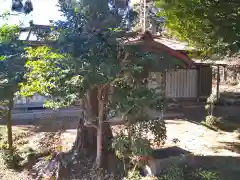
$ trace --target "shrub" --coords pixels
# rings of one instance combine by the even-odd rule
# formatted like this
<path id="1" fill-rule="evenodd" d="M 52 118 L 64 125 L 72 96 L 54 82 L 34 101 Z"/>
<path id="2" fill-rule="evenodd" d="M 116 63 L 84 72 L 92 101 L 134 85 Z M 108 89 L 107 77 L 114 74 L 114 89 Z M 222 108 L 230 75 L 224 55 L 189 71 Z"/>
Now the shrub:
<path id="1" fill-rule="evenodd" d="M 182 168 L 175 166 L 174 166 L 169 169 L 165 171 L 164 175 L 159 179 L 162 180 L 219 180 L 219 179 L 216 173 L 214 172 L 209 171 L 201 169 L 198 169 L 196 170 L 188 167 Z"/>
<path id="2" fill-rule="evenodd" d="M 239 138 L 240 140 L 240 128 L 236 129 L 235 132 L 238 140 Z"/>
<path id="3" fill-rule="evenodd" d="M 199 169 L 195 171 L 193 175 L 194 177 L 194 179 L 205 180 L 219 180 L 219 178 L 217 174 L 217 173 L 201 169 Z"/>
<path id="4" fill-rule="evenodd" d="M 150 176 L 142 177 L 139 172 L 140 171 L 138 171 L 133 168 L 132 170 L 128 171 L 127 177 L 126 178 L 125 176 L 123 180 L 158 180 L 158 178 L 154 176 Z"/>
<path id="5" fill-rule="evenodd" d="M 174 166 L 170 168 L 164 172 L 164 175 L 159 179 L 162 180 L 184 180 L 184 176 L 183 169 L 180 168 L 176 166 Z"/>
<path id="6" fill-rule="evenodd" d="M 135 169 L 131 169 L 133 170 L 128 171 L 127 176 L 126 178 L 125 176 L 123 180 L 140 180 L 141 178 L 141 176 L 138 170 L 137 172 Z"/>
<path id="7" fill-rule="evenodd" d="M 150 176 L 142 177 L 139 172 L 135 169 L 133 168 L 132 170 L 128 171 L 127 177 L 126 177 L 122 180 L 219 180 L 218 174 L 214 172 L 201 169 L 201 168 L 196 170 L 188 167 L 182 168 L 176 166 L 172 166 L 172 167 L 166 170 L 161 177 L 158 178 L 154 176 Z"/>
<path id="8" fill-rule="evenodd" d="M 214 128 L 218 128 L 221 122 L 220 118 L 214 117 L 216 116 L 209 115 L 207 117 L 206 115 L 205 124 L 208 126 Z"/>
<path id="9" fill-rule="evenodd" d="M 16 169 L 20 167 L 20 163 L 23 159 L 22 158 L 19 154 L 19 153 L 18 149 L 14 148 L 13 150 L 4 149 L 2 155 L 2 157 L 6 166 L 8 167 L 6 168 L 15 169 Z"/>

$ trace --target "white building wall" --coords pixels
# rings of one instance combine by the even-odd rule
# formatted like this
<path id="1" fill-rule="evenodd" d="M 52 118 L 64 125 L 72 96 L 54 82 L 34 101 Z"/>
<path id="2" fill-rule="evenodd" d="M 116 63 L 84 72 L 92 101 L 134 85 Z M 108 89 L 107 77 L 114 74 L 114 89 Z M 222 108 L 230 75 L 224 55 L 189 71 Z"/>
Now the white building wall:
<path id="1" fill-rule="evenodd" d="M 27 106 L 31 107 L 38 106 L 36 107 L 43 106 L 44 103 L 46 99 L 44 96 L 41 96 L 37 94 L 35 95 L 34 96 L 29 98 L 30 97 L 22 97 L 15 100 L 15 107 L 29 107 Z"/>
<path id="2" fill-rule="evenodd" d="M 167 98 L 196 98 L 197 96 L 197 70 L 195 69 L 180 69 L 176 70 L 167 71 L 165 78 L 166 81 L 165 90 L 165 94 Z M 162 83 L 162 77 L 160 72 L 149 73 L 149 82 L 148 87 L 153 88 L 160 87 Z"/>

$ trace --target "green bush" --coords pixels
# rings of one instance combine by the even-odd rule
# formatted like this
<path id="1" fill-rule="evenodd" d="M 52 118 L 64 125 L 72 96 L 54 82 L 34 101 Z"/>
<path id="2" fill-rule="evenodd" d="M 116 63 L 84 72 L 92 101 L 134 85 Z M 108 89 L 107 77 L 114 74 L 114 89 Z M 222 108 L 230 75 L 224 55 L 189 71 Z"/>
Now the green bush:
<path id="1" fill-rule="evenodd" d="M 216 173 L 214 172 L 209 171 L 201 169 L 197 169 L 197 170 L 191 168 L 185 167 L 186 168 L 182 168 L 175 166 L 172 167 L 164 172 L 164 174 L 161 178 L 160 176 L 160 180 L 219 180 L 219 179 Z"/>
<path id="2" fill-rule="evenodd" d="M 205 123 L 206 125 L 212 128 L 216 129 L 217 128 L 218 130 L 219 125 L 220 127 L 221 122 L 220 118 L 210 115 L 208 115 L 207 117 L 206 115 Z"/>
<path id="3" fill-rule="evenodd" d="M 154 176 L 150 176 L 142 177 L 139 172 L 138 170 L 137 172 L 137 170 L 133 168 L 132 170 L 128 171 L 127 177 L 123 177 L 125 178 L 122 180 L 158 180 L 158 178 Z"/>
<path id="4" fill-rule="evenodd" d="M 20 167 L 20 163 L 23 159 L 22 158 L 19 154 L 19 151 L 15 148 L 12 150 L 5 149 L 1 151 L 3 151 L 2 156 L 3 159 L 5 164 L 7 167 L 8 168 L 12 169 L 16 169 Z"/>
<path id="5" fill-rule="evenodd" d="M 152 176 L 142 177 L 138 171 L 134 169 L 128 171 L 127 176 L 122 180 L 220 180 L 220 179 L 217 174 L 217 173 L 214 172 L 201 169 L 201 168 L 196 170 L 188 167 L 182 168 L 175 166 L 174 166 L 164 171 L 162 176 L 158 178 L 154 176 Z"/>
<path id="6" fill-rule="evenodd" d="M 160 179 L 161 180 L 184 180 L 184 176 L 183 169 L 180 168 L 176 166 L 174 166 L 170 168 L 165 171 L 164 174 Z"/>
<path id="7" fill-rule="evenodd" d="M 219 180 L 219 178 L 217 174 L 217 173 L 201 169 L 196 170 L 193 174 L 194 178 L 194 179 L 199 180 Z"/>
<path id="8" fill-rule="evenodd" d="M 141 175 L 140 174 L 138 170 L 137 172 L 135 169 L 128 171 L 127 176 L 126 178 L 125 176 L 123 180 L 140 180 L 141 179 Z"/>

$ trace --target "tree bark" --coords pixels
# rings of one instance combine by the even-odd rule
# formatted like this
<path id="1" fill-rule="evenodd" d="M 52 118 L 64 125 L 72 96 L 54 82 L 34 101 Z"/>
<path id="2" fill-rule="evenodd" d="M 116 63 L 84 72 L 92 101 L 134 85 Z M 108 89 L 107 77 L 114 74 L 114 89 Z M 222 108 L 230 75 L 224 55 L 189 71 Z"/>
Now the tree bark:
<path id="1" fill-rule="evenodd" d="M 113 157 L 115 155 L 114 151 L 111 146 L 112 144 L 112 140 L 113 136 L 111 128 L 109 124 L 109 123 L 102 122 L 105 121 L 105 112 L 103 111 L 99 115 L 99 109 L 101 109 L 98 97 L 98 89 L 96 88 L 91 91 L 90 95 L 92 112 L 96 117 L 101 116 L 101 123 L 97 125 L 98 127 L 98 131 L 96 128 L 92 127 L 88 127 L 84 125 L 85 120 L 84 120 L 82 116 L 79 120 L 77 130 L 77 136 L 74 144 L 73 149 L 74 152 L 78 153 L 78 156 L 82 156 L 84 157 L 88 156 L 92 156 L 96 157 L 96 162 L 99 161 L 96 164 L 96 167 L 105 168 L 103 169 L 108 169 L 109 165 L 109 157 Z M 102 161 L 104 158 L 104 162 Z"/>
<path id="2" fill-rule="evenodd" d="M 12 114 L 13 102 L 13 98 L 9 99 L 8 107 L 7 120 L 7 125 L 8 141 L 8 149 L 11 150 L 13 149 L 13 145 L 12 130 Z"/>
<path id="3" fill-rule="evenodd" d="M 100 100 L 99 103 L 99 120 L 97 132 L 97 147 L 96 164 L 96 168 L 98 168 L 102 166 L 102 153 L 103 137 L 103 128 L 104 108 L 104 104 L 102 100 Z"/>
<path id="4" fill-rule="evenodd" d="M 95 128 L 89 127 L 84 126 L 84 119 L 81 117 L 78 122 L 77 129 L 77 136 L 73 147 L 73 151 L 77 153 L 80 155 L 84 155 L 82 156 L 89 155 L 94 155 L 96 151 L 97 140 L 96 142 L 97 133 Z M 78 153 L 83 153 L 81 154 Z"/>
<path id="5" fill-rule="evenodd" d="M 77 136 L 73 147 L 73 151 L 77 153 L 79 157 L 94 156 L 96 156 L 97 148 L 97 136 L 98 134 L 96 129 L 91 127 L 88 127 L 84 126 L 84 119 L 80 118 L 78 123 L 77 132 Z M 114 155 L 114 151 L 111 147 L 113 135 L 112 132 L 110 125 L 108 123 L 104 123 L 102 126 L 102 132 L 105 132 L 101 134 L 102 141 L 101 139 L 102 144 L 101 153 L 102 151 L 101 158 L 102 159 L 107 160 L 110 156 Z M 104 163 L 100 163 L 100 167 L 104 168 L 108 168 L 108 164 L 109 165 L 107 161 L 104 161 Z"/>

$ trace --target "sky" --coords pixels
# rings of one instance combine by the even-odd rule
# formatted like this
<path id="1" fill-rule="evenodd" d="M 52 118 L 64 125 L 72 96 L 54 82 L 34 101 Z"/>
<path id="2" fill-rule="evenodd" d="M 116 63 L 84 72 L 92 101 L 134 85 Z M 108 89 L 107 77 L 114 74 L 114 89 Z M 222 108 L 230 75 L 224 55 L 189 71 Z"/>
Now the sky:
<path id="1" fill-rule="evenodd" d="M 57 4 L 58 0 L 32 0 L 33 6 L 33 13 L 32 11 L 29 15 L 19 14 L 21 15 L 12 16 L 9 18 L 8 23 L 11 24 L 19 24 L 19 22 L 24 23 L 22 24 L 28 26 L 30 20 L 33 20 L 34 24 L 48 25 L 49 24 L 49 20 L 64 20 L 64 19 L 61 15 L 61 14 L 58 10 Z M 11 10 L 11 0 L 0 0 L 0 14 L 4 13 L 5 10 Z M 16 12 L 11 12 L 14 14 L 16 14 Z M 25 0 L 22 1 L 25 2 Z M 0 23 L 2 23 L 1 20 Z"/>

